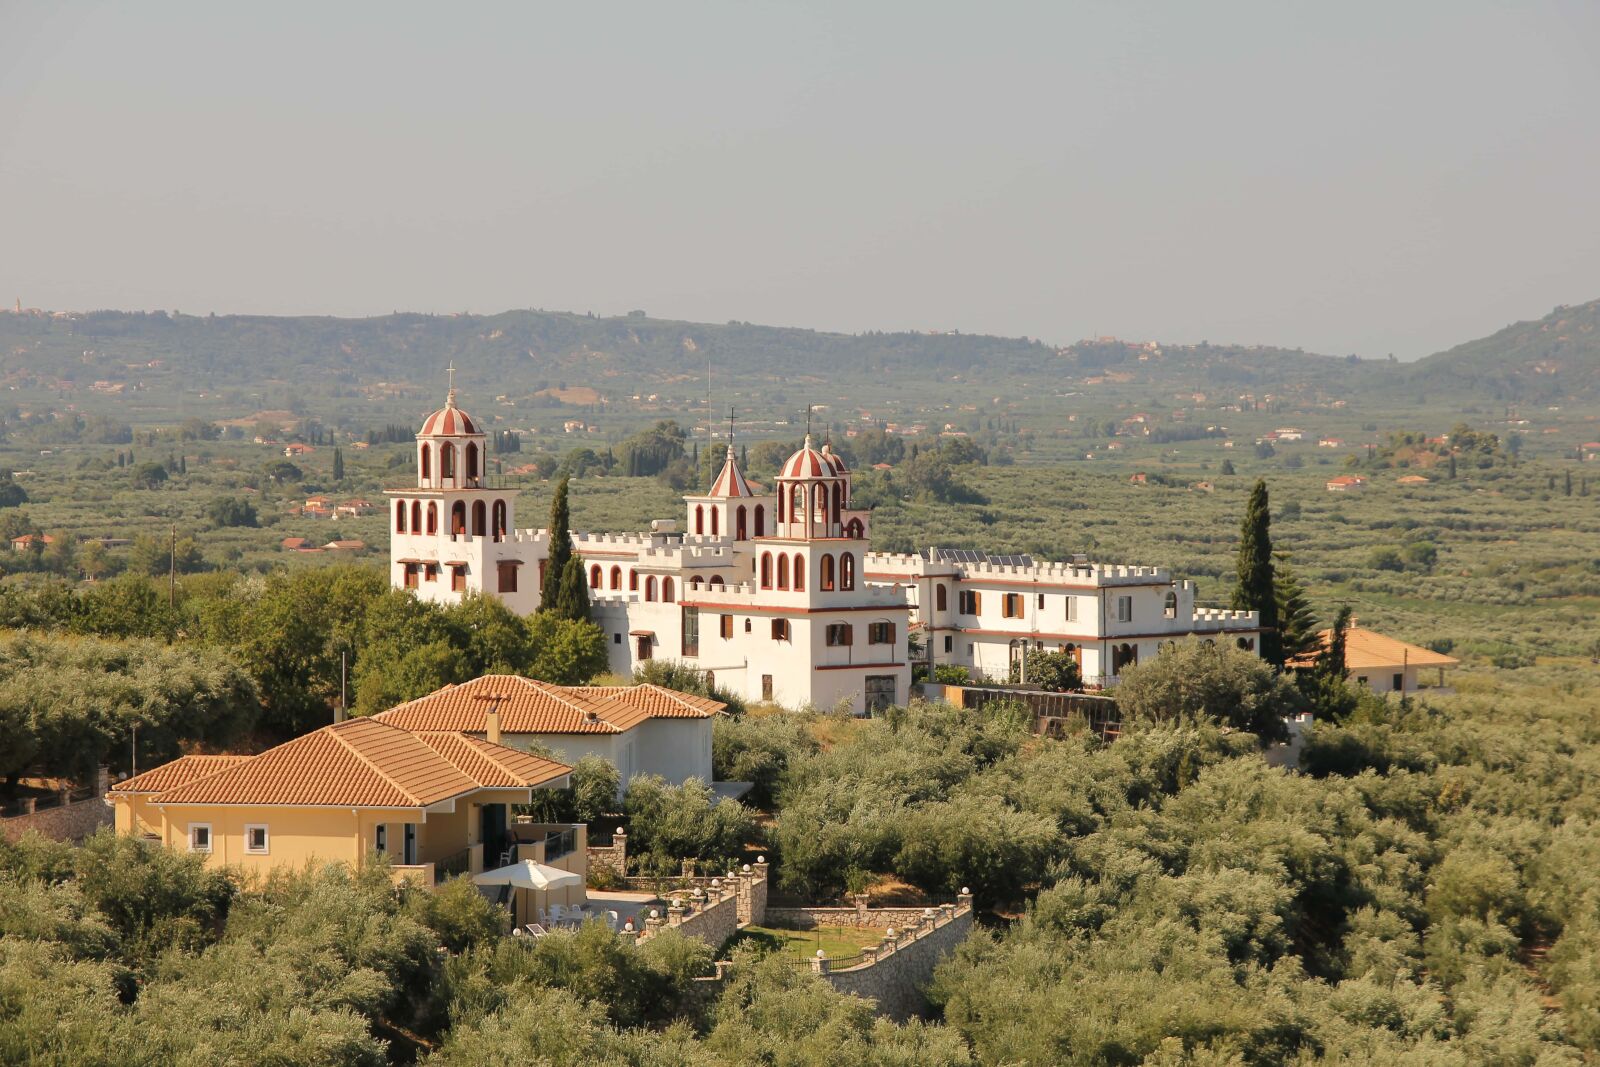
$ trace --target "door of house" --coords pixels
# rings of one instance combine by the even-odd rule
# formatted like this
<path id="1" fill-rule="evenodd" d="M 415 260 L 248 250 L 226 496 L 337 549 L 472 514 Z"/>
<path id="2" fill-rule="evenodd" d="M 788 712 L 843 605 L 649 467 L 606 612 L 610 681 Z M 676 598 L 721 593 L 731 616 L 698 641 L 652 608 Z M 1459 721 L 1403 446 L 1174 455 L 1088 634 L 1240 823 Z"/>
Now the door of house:
<path id="1" fill-rule="evenodd" d="M 868 715 L 887 709 L 895 703 L 897 694 L 896 676 L 865 676 L 865 709 Z"/>
<path id="2" fill-rule="evenodd" d="M 417 843 L 416 824 L 407 822 L 404 826 L 403 847 L 403 865 L 415 865 L 417 861 Z"/>
<path id="3" fill-rule="evenodd" d="M 484 866 L 488 868 L 498 866 L 501 855 L 507 846 L 507 810 L 505 804 L 483 804 L 480 809 L 480 839 L 483 848 Z"/>

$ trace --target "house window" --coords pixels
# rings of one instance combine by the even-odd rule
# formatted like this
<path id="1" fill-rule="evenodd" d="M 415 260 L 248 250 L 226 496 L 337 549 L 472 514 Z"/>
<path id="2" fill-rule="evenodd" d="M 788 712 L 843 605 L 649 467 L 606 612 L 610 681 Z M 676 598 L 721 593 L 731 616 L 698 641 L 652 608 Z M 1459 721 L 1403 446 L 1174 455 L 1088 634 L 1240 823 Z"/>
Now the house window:
<path id="1" fill-rule="evenodd" d="M 1247 651 L 1255 651 L 1255 639 L 1250 637 L 1241 637 L 1236 640 L 1236 644 L 1239 649 Z"/>
<path id="2" fill-rule="evenodd" d="M 943 639 L 943 649 L 946 654 L 953 653 L 953 635 L 946 635 Z"/>
<path id="3" fill-rule="evenodd" d="M 935 586 L 935 604 L 936 610 L 942 612 L 948 610 L 948 587 L 942 583 Z"/>
<path id="4" fill-rule="evenodd" d="M 1163 609 L 1164 618 L 1171 619 L 1175 619 L 1177 615 L 1178 599 L 1175 591 L 1170 591 L 1165 594 Z"/>
<path id="5" fill-rule="evenodd" d="M 832 591 L 835 587 L 835 573 L 834 556 L 825 553 L 820 557 L 818 574 L 819 578 L 819 589 L 826 591 Z"/>
<path id="6" fill-rule="evenodd" d="M 599 565 L 595 564 L 590 567 L 589 583 L 591 589 L 599 589 L 602 585 L 602 571 Z"/>
<path id="7" fill-rule="evenodd" d="M 1131 622 L 1133 617 L 1132 602 L 1132 596 L 1120 596 L 1117 600 L 1117 622 Z"/>
<path id="8" fill-rule="evenodd" d="M 502 561 L 497 564 L 498 591 L 504 593 L 518 591 L 518 566 L 517 562 Z"/>
<path id="9" fill-rule="evenodd" d="M 377 853 L 382 854 L 387 853 L 387 824 L 380 823 L 376 825 L 374 837 L 374 848 Z"/>
<path id="10" fill-rule="evenodd" d="M 1037 607 L 1042 610 L 1045 606 L 1045 594 L 1039 593 L 1037 596 Z"/>
<path id="11" fill-rule="evenodd" d="M 720 616 L 720 626 L 719 630 L 721 638 L 725 640 L 732 639 L 734 635 L 734 616 L 730 614 L 725 614 Z"/>
<path id="12" fill-rule="evenodd" d="M 435 535 L 438 531 L 438 511 L 436 503 L 431 502 L 427 505 L 426 518 L 426 532 L 430 535 Z"/>
<path id="13" fill-rule="evenodd" d="M 407 562 L 404 566 L 404 587 L 410 589 L 417 589 L 419 582 L 419 564 Z"/>
<path id="14" fill-rule="evenodd" d="M 613 643 L 620 645 L 622 642 L 622 633 L 619 631 L 613 633 Z"/>
<path id="15" fill-rule="evenodd" d="M 265 855 L 269 853 L 269 838 L 268 827 L 264 824 L 246 824 L 245 829 L 245 853 L 256 855 Z"/>
<path id="16" fill-rule="evenodd" d="M 637 637 L 636 647 L 637 659 L 641 661 L 649 660 L 653 658 L 653 643 L 652 636 L 648 634 L 642 634 Z"/>
<path id="17" fill-rule="evenodd" d="M 841 590 L 849 591 L 855 589 L 855 558 L 853 553 L 847 552 L 841 554 L 839 564 L 839 583 Z"/>
<path id="18" fill-rule="evenodd" d="M 188 839 L 189 851 L 199 853 L 210 853 L 212 849 L 212 829 L 211 824 L 203 823 L 190 823 L 188 829 Z"/>
<path id="19" fill-rule="evenodd" d="M 753 618 L 747 617 L 744 621 L 744 632 L 748 634 L 753 632 Z"/>
<path id="20" fill-rule="evenodd" d="M 1024 599 L 1022 594 L 1014 593 L 1005 593 L 1002 599 L 1002 617 L 1010 619 L 1015 618 L 1022 618 L 1024 614 Z"/>
<path id="21" fill-rule="evenodd" d="M 682 627 L 682 655 L 686 657 L 697 657 L 699 653 L 699 609 L 695 607 L 681 607 Z"/>
<path id="22" fill-rule="evenodd" d="M 895 640 L 895 628 L 892 622 L 876 622 L 868 624 L 868 644 L 893 644 Z"/>
<path id="23" fill-rule="evenodd" d="M 395 513 L 395 523 L 396 533 L 403 534 L 407 532 L 406 521 L 406 505 L 404 501 L 397 501 Z"/>
<path id="24" fill-rule="evenodd" d="M 615 565 L 610 569 L 609 588 L 613 590 L 618 590 L 621 586 L 621 567 Z"/>
<path id="25" fill-rule="evenodd" d="M 761 684 L 762 700 L 769 702 L 773 700 L 773 676 L 769 674 L 764 674 L 761 678 Z"/>
<path id="26" fill-rule="evenodd" d="M 865 681 L 865 709 L 868 714 L 884 711 L 895 704 L 897 692 L 896 678 L 892 675 L 885 676 L 866 676 Z"/>
<path id="27" fill-rule="evenodd" d="M 756 537 L 761 537 L 765 536 L 765 510 L 764 505 L 757 505 L 754 514 L 754 532 Z"/>
<path id="28" fill-rule="evenodd" d="M 647 577 L 645 584 L 645 588 L 644 599 L 649 602 L 654 602 L 657 598 L 657 581 L 656 576 L 652 575 Z"/>
<path id="29" fill-rule="evenodd" d="M 1079 621 L 1078 597 L 1071 595 L 1064 597 L 1065 603 L 1065 619 L 1069 622 L 1074 622 Z"/>
<path id="30" fill-rule="evenodd" d="M 805 561 L 803 556 L 796 554 L 794 558 L 793 567 L 793 587 L 795 591 L 805 591 Z"/>
<path id="31" fill-rule="evenodd" d="M 437 581 L 439 573 L 439 564 L 430 562 L 423 565 L 424 567 L 424 580 L 428 582 L 433 582 Z"/>
<path id="32" fill-rule="evenodd" d="M 1392 684 L 1393 691 L 1398 692 L 1404 691 L 1403 673 L 1395 673 L 1392 677 L 1393 686 Z"/>
<path id="33" fill-rule="evenodd" d="M 958 597 L 958 607 L 960 613 L 975 616 L 979 615 L 981 610 L 981 597 L 978 591 L 961 590 Z"/>
<path id="34" fill-rule="evenodd" d="M 772 557 L 770 553 L 763 553 L 760 559 L 760 587 L 764 589 L 768 589 L 772 588 Z"/>
<path id="35" fill-rule="evenodd" d="M 777 559 L 777 587 L 780 591 L 789 589 L 789 557 L 781 553 Z"/>
<path id="36" fill-rule="evenodd" d="M 773 619 L 771 622 L 771 639 L 777 641 L 786 641 L 790 640 L 790 622 L 786 619 Z"/>
<path id="37" fill-rule="evenodd" d="M 451 566 L 451 590 L 460 592 L 466 590 L 466 573 L 467 569 L 465 565 L 456 564 Z"/>
<path id="38" fill-rule="evenodd" d="M 833 647 L 849 646 L 853 644 L 853 627 L 849 624 L 836 623 L 827 625 L 825 633 L 826 646 Z"/>

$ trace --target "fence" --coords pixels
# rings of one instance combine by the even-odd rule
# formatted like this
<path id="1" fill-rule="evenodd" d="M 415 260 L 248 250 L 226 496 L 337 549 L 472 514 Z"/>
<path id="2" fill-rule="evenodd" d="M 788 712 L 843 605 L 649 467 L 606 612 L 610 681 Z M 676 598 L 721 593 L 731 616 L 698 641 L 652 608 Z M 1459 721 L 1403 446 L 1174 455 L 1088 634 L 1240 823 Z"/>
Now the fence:
<path id="1" fill-rule="evenodd" d="M 1114 740 L 1120 733 L 1121 723 L 1116 701 L 1113 697 L 1095 694 L 1046 692 L 1021 686 L 991 684 L 979 686 L 942 686 L 944 698 L 959 707 L 976 710 L 997 702 L 1019 703 L 1033 713 L 1035 734 L 1058 737 L 1071 732 L 1074 722 L 1082 722 L 1087 729 L 1106 740 Z"/>

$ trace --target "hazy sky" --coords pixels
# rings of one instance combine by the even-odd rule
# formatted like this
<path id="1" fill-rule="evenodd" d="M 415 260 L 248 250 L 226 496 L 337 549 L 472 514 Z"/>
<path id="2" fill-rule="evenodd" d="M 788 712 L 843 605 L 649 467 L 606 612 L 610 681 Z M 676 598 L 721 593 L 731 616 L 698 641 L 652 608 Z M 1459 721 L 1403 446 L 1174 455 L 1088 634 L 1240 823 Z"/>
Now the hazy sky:
<path id="1" fill-rule="evenodd" d="M 537 307 L 860 330 L 952 328 L 1069 341 L 1087 335 L 1269 343 L 1409 359 L 1600 292 L 1600 4 L 1435 2 L 738 4 L 0 3 L 0 297 L 46 308 L 175 308 L 184 311 L 361 314 Z"/>

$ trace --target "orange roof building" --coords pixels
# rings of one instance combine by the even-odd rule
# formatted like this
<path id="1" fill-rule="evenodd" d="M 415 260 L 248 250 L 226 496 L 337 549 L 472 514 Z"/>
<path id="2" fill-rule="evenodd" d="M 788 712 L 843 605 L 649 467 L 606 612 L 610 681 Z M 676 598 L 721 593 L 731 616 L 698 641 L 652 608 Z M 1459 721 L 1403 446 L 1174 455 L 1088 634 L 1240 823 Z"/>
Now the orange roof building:
<path id="1" fill-rule="evenodd" d="M 337 861 L 361 867 L 373 852 L 387 854 L 402 872 L 431 886 L 445 871 L 468 873 L 497 865 L 505 846 L 509 805 L 530 803 L 535 789 L 565 786 L 570 766 L 484 739 L 451 732 L 408 730 L 369 718 L 357 718 L 329 725 L 253 756 L 185 756 L 120 783 L 106 793 L 119 831 L 204 856 L 208 863 L 264 872 L 278 866 Z"/>
<path id="2" fill-rule="evenodd" d="M 488 737 L 490 709 L 496 710 L 502 745 L 523 750 L 546 748 L 567 765 L 591 754 L 606 759 L 618 768 L 621 788 L 634 776 L 653 773 L 676 785 L 692 777 L 712 782 L 711 749 L 712 721 L 726 706 L 717 700 L 651 685 L 562 687 L 514 675 L 489 675 L 442 689 L 379 714 L 375 720 L 411 731 L 445 731 Z"/>
<path id="3" fill-rule="evenodd" d="M 1443 670 L 1459 666 L 1458 659 L 1357 626 L 1350 626 L 1346 632 L 1346 670 L 1350 680 L 1384 694 L 1409 695 L 1421 689 L 1422 671 L 1437 669 L 1436 684 L 1427 687 L 1430 693 L 1442 695 L 1450 691 L 1444 684 Z M 1314 665 L 1316 653 L 1288 661 L 1291 668 L 1306 669 Z M 1319 635 L 1319 649 L 1327 646 L 1332 630 L 1323 630 Z"/>

